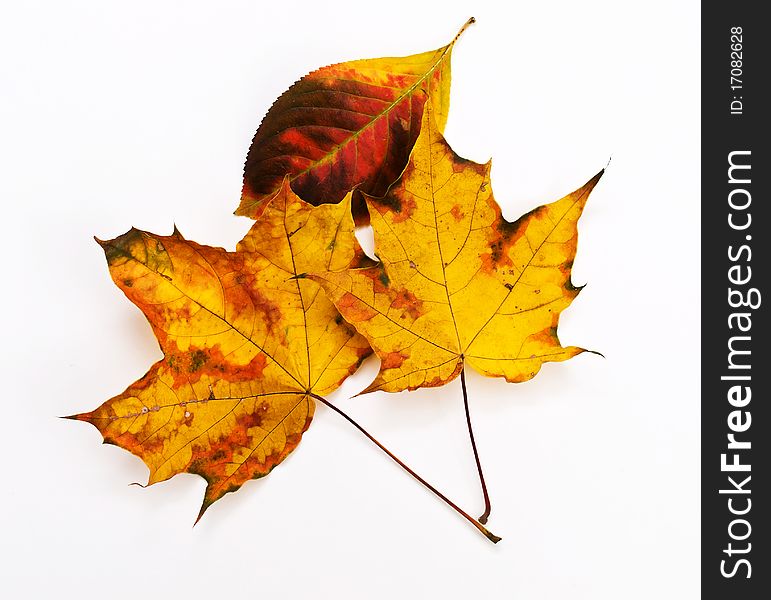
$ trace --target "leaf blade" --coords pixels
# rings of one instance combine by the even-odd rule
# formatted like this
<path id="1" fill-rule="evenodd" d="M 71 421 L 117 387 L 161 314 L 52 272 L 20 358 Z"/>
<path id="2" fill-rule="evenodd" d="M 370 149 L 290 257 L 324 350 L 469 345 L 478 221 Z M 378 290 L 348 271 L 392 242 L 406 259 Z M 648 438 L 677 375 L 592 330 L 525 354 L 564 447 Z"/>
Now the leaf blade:
<path id="1" fill-rule="evenodd" d="M 490 164 L 482 165 L 463 159 L 453 152 L 433 122 L 430 107 L 425 112 L 422 129 L 404 173 L 383 198 L 367 197 L 380 265 L 376 267 L 314 274 L 342 314 L 366 337 L 381 360 L 381 371 L 366 391 L 395 391 L 442 385 L 457 377 L 464 362 L 486 375 L 503 377 L 515 383 L 531 379 L 545 362 L 566 360 L 584 351 L 576 347 L 561 347 L 556 331 L 559 315 L 579 292 L 569 279 L 576 248 L 577 222 L 589 194 L 601 177 L 602 171 L 579 190 L 554 203 L 535 209 L 512 224 L 504 220 L 490 187 Z"/>
<path id="2" fill-rule="evenodd" d="M 239 488 L 247 480 L 265 476 L 295 448 L 311 421 L 315 406 L 312 394 L 332 392 L 372 352 L 364 339 L 345 322 L 314 281 L 296 278 L 298 266 L 326 264 L 349 265 L 363 255 L 354 238 L 349 196 L 339 205 L 312 208 L 293 194 L 287 185 L 234 253 L 188 241 L 176 231 L 170 236 L 160 236 L 133 229 L 117 239 L 102 243 L 113 281 L 147 317 L 165 355 L 144 377 L 95 410 L 71 417 L 94 424 L 102 433 L 105 442 L 119 445 L 140 457 L 150 469 L 149 485 L 183 472 L 198 474 L 208 481 L 201 512 L 224 495 Z M 306 249 L 295 257 L 291 239 L 306 242 Z M 251 238 L 269 240 L 271 247 L 249 246 Z M 333 231 L 335 245 L 324 240 Z"/>
<path id="3" fill-rule="evenodd" d="M 451 43 L 435 50 L 405 57 L 354 60 L 324 67 L 303 77 L 280 96 L 265 116 L 254 137 L 246 159 L 241 202 L 235 213 L 255 218 L 277 191 L 284 177 L 289 176 L 293 190 L 305 200 L 315 205 L 325 202 L 338 202 L 354 187 L 368 194 L 381 195 L 400 174 L 418 135 L 425 101 L 430 98 L 441 130 L 447 120 L 451 75 L 450 60 L 452 49 L 461 33 L 474 19 L 470 19 Z M 360 219 L 365 210 L 361 204 L 354 212 Z"/>

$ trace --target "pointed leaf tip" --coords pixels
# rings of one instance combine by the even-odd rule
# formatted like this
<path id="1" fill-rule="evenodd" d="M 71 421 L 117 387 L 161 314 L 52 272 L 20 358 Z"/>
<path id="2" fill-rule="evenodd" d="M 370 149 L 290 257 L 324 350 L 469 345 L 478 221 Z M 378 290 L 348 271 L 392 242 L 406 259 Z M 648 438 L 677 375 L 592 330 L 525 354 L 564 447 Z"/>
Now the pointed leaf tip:
<path id="1" fill-rule="evenodd" d="M 204 514 L 211 505 L 212 503 L 204 499 L 204 500 L 197 516 L 192 526 L 195 527 L 200 521 Z"/>

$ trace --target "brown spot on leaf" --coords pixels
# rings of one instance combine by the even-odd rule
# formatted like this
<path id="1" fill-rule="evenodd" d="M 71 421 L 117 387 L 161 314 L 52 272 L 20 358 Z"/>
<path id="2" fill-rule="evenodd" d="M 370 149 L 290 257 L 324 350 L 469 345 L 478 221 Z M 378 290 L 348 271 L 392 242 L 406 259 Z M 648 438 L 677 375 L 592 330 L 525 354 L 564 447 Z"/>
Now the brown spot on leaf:
<path id="1" fill-rule="evenodd" d="M 196 349 L 190 353 L 189 360 L 189 369 L 191 373 L 194 373 L 202 368 L 208 360 L 208 356 L 206 352 L 200 349 Z"/>
<path id="2" fill-rule="evenodd" d="M 390 305 L 392 308 L 403 309 L 411 316 L 413 320 L 419 318 L 423 313 L 423 303 L 410 291 L 406 289 L 403 289 L 397 293 Z"/>
<path id="3" fill-rule="evenodd" d="M 257 427 L 262 424 L 264 416 L 269 411 L 269 405 L 264 402 L 254 407 L 253 411 L 239 415 L 236 420 L 237 428 L 242 429 L 245 431 L 253 427 Z"/>
<path id="4" fill-rule="evenodd" d="M 392 369 L 400 367 L 409 356 L 401 352 L 389 352 L 382 357 L 381 362 L 381 369 Z"/>
<path id="5" fill-rule="evenodd" d="M 361 273 L 373 281 L 373 291 L 376 293 L 381 293 L 386 292 L 390 281 L 388 276 L 382 266 L 378 266 L 370 269 L 363 270 Z"/>
<path id="6" fill-rule="evenodd" d="M 487 273 L 492 273 L 504 268 L 515 266 L 510 256 L 510 252 L 515 243 L 524 236 L 530 220 L 540 218 L 540 212 L 547 210 L 543 206 L 530 211 L 512 223 L 507 222 L 500 214 L 500 210 L 494 200 L 490 199 L 491 204 L 498 215 L 498 217 L 489 232 L 488 237 L 489 251 L 484 253 L 481 257 L 482 263 L 482 270 Z"/>
<path id="7" fill-rule="evenodd" d="M 417 206 L 415 199 L 412 194 L 401 192 L 399 193 L 388 193 L 385 197 L 372 200 L 372 204 L 382 216 L 389 212 L 392 216 L 392 222 L 397 223 L 405 221 L 413 214 Z"/>
<path id="8" fill-rule="evenodd" d="M 246 382 L 260 378 L 267 363 L 267 358 L 262 352 L 258 353 L 246 364 L 234 364 L 231 359 L 224 355 L 219 345 L 208 348 L 201 348 L 191 347 L 186 351 L 175 350 L 166 352 L 166 369 L 174 378 L 173 388 L 178 389 L 200 380 L 202 376 L 207 375 L 215 379 L 226 379 L 230 382 Z"/>

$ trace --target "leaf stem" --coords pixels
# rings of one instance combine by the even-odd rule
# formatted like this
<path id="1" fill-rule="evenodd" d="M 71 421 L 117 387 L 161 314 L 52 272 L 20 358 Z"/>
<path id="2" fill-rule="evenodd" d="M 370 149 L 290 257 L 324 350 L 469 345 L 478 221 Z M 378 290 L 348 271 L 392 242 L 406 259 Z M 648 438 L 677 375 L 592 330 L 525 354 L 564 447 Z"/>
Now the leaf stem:
<path id="1" fill-rule="evenodd" d="M 384 452 L 393 460 L 413 477 L 447 504 L 468 521 L 492 542 L 496 543 L 502 539 L 491 532 L 480 523 L 463 510 L 409 467 L 382 444 L 353 419 L 339 408 L 324 398 L 311 392 L 307 392 L 309 396 L 320 402 L 344 418 Z"/>
<path id="2" fill-rule="evenodd" d="M 480 460 L 473 431 L 470 414 L 465 376 L 465 365 L 461 372 L 461 381 L 466 419 L 470 440 L 474 455 L 478 471 L 479 478 L 484 498 L 485 508 L 484 512 L 478 519 L 479 523 L 486 524 L 491 511 L 491 505 L 486 485 Z"/>
<path id="3" fill-rule="evenodd" d="M 452 41 L 450 45 L 454 45 L 468 27 L 476 22 L 476 20 L 474 17 L 470 17 L 467 21 L 461 28 L 458 32 L 455 37 Z"/>

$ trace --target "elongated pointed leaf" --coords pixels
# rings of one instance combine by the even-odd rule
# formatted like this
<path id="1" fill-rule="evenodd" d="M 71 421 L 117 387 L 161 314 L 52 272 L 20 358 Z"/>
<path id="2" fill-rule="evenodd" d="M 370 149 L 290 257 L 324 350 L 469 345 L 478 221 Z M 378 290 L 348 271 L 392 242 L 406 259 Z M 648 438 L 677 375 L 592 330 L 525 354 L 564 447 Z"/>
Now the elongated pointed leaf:
<path id="1" fill-rule="evenodd" d="M 372 195 L 382 195 L 403 170 L 419 132 L 425 101 L 430 98 L 441 131 L 447 119 L 451 75 L 450 58 L 457 36 L 450 44 L 432 51 L 405 57 L 356 60 L 324 67 L 305 76 L 285 92 L 273 105 L 263 120 L 254 138 L 245 164 L 242 197 L 237 214 L 257 217 L 265 204 L 279 190 L 284 177 L 289 176 L 293 190 L 306 201 L 314 204 L 339 202 L 353 188 Z M 361 203 L 354 211 L 359 220 L 367 211 Z"/>

